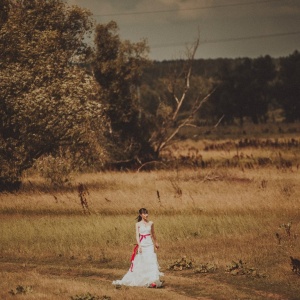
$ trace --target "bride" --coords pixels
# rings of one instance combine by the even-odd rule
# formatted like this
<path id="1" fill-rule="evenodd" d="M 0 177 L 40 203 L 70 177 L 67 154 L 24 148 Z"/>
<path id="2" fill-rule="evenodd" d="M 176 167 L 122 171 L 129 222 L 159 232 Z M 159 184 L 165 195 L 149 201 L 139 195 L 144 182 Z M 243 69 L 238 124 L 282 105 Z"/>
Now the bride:
<path id="1" fill-rule="evenodd" d="M 121 280 L 117 280 L 113 281 L 113 285 L 139 286 L 150 287 L 161 287 L 162 283 L 159 277 L 164 275 L 160 272 L 156 254 L 154 251 L 154 246 L 156 250 L 160 247 L 157 242 L 155 233 L 154 229 L 154 225 L 152 221 L 148 221 L 148 210 L 142 207 L 139 211 L 138 221 L 136 224 L 136 238 L 137 244 L 134 249 L 131 259 L 131 265 L 128 271 Z"/>

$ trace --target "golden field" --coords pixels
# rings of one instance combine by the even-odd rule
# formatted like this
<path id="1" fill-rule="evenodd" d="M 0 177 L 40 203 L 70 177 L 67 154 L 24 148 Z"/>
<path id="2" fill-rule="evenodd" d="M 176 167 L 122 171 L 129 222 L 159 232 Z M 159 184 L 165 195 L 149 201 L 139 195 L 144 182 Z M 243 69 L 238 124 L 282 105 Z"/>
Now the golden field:
<path id="1" fill-rule="evenodd" d="M 199 142 L 189 140 L 171 148 L 173 158 L 181 159 L 190 155 L 196 156 L 206 162 L 214 162 L 202 167 L 193 163 L 188 167 L 177 166 L 168 170 L 74 174 L 71 186 L 58 190 L 53 188 L 39 176 L 28 173 L 24 178 L 24 184 L 18 193 L 0 193 L 0 299 L 69 299 L 78 295 L 78 299 L 132 299 L 300 299 L 300 276 L 291 270 L 290 256 L 300 259 L 300 190 L 299 149 L 245 148 L 241 150 L 220 148 L 203 152 L 205 141 Z M 134 228 L 137 210 L 146 206 L 154 223 L 160 247 L 157 258 L 164 274 L 165 287 L 161 289 L 133 288 L 124 287 L 117 289 L 111 284 L 112 280 L 121 278 L 129 268 L 131 252 L 135 241 Z M 84 212 L 77 191 L 78 183 L 83 183 L 87 189 L 88 211 Z M 192 269 L 171 268 L 179 259 L 192 262 Z M 270 157 L 275 164 L 259 165 L 257 157 Z M 292 161 L 292 165 L 281 165 L 277 163 L 281 159 Z M 238 160 L 236 164 L 225 163 Z M 235 269 L 233 261 L 237 263 Z"/>

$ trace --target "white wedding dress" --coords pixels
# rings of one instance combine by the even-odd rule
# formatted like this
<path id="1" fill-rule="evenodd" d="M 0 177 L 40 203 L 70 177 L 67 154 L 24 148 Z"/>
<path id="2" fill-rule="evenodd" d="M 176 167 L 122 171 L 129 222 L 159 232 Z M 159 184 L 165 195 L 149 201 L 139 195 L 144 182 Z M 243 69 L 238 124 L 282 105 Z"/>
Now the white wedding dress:
<path id="1" fill-rule="evenodd" d="M 153 242 L 151 236 L 151 227 L 154 222 L 149 222 L 147 225 L 141 222 L 140 222 L 138 226 L 140 239 L 140 245 L 142 249 L 142 252 L 136 254 L 128 271 L 121 280 L 117 280 L 113 281 L 114 286 L 115 285 L 138 286 L 143 287 L 161 287 L 162 283 L 159 278 L 164 274 L 160 272 L 156 254 L 154 251 L 154 247 Z"/>

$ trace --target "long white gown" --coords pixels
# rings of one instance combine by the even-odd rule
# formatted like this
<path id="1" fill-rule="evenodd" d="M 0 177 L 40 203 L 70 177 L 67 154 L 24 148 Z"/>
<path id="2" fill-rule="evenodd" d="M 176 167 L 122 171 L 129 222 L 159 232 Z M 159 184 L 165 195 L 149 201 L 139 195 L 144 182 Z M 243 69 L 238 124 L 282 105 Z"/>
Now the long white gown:
<path id="1" fill-rule="evenodd" d="M 139 286 L 140 287 L 161 287 L 162 283 L 159 278 L 164 274 L 160 272 L 156 254 L 154 251 L 154 247 L 153 242 L 151 236 L 151 227 L 154 222 L 149 222 L 147 225 L 141 222 L 138 225 L 139 234 L 140 238 L 140 245 L 142 249 L 142 252 L 136 254 L 128 271 L 121 280 L 117 280 L 113 281 L 113 285 Z"/>

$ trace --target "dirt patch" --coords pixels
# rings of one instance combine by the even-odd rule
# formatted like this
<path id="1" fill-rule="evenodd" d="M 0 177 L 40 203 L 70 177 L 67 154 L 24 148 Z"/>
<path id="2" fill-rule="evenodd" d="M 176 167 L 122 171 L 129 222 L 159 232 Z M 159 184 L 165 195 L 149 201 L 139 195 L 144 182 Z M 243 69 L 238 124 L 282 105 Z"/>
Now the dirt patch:
<path id="1" fill-rule="evenodd" d="M 194 274 L 189 271 L 177 272 L 165 271 L 164 282 L 164 288 L 160 289 L 154 289 L 123 287 L 117 289 L 112 285 L 112 281 L 120 277 L 124 274 L 124 270 L 100 268 L 89 265 L 80 265 L 74 266 L 48 264 L 44 263 L 40 264 L 22 264 L 15 262 L 0 262 L 1 271 L 0 276 L 1 287 L 0 298 L 5 299 L 10 299 L 8 291 L 21 284 L 33 287 L 31 295 L 26 295 L 26 299 L 52 299 L 58 295 L 61 295 L 62 299 L 69 299 L 72 295 L 89 292 L 99 295 L 108 295 L 114 299 L 174 299 L 178 300 L 185 299 L 217 300 L 238 299 L 264 300 L 262 299 L 282 300 L 289 299 L 281 295 L 275 293 L 262 291 L 255 288 L 247 287 L 221 280 L 219 274 L 216 278 L 215 274 Z M 58 283 L 61 288 L 56 288 Z M 5 279 L 9 278 L 9 282 Z"/>

